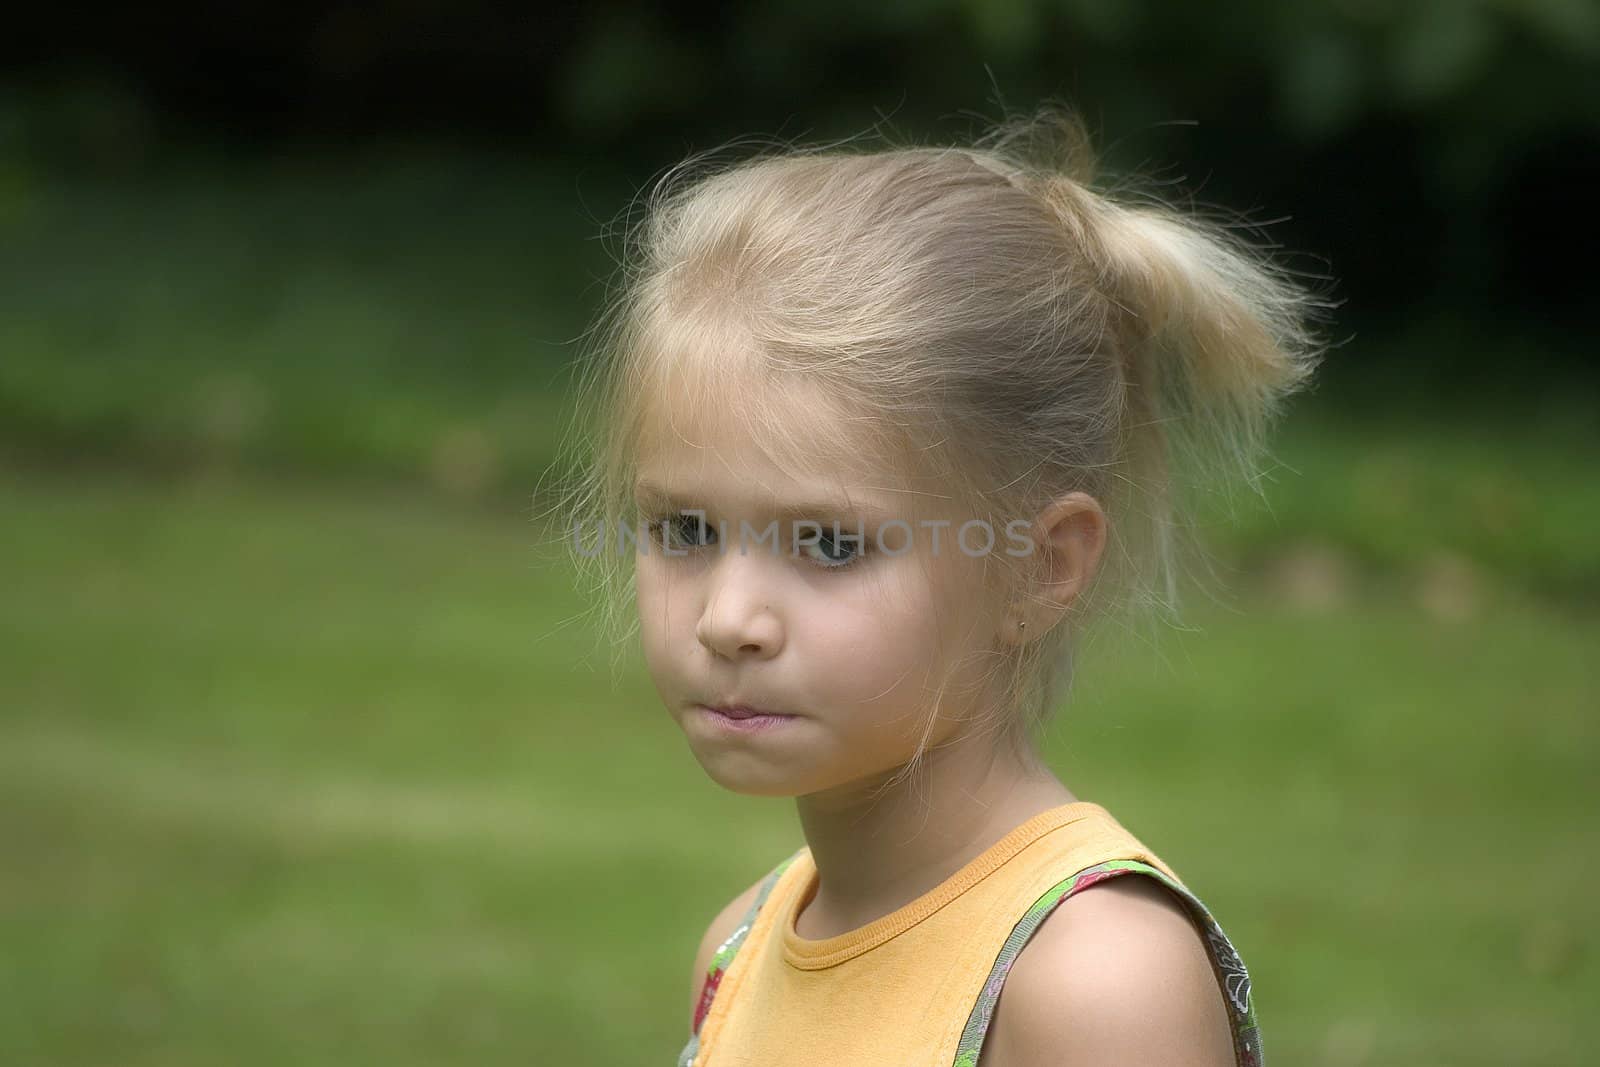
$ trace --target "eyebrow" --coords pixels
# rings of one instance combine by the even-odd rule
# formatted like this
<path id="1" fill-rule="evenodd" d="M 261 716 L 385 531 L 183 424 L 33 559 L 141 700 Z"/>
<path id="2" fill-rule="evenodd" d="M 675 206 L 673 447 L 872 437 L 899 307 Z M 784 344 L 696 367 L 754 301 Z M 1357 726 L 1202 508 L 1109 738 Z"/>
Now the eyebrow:
<path id="1" fill-rule="evenodd" d="M 892 516 L 892 510 L 876 504 L 864 502 L 853 502 L 836 499 L 819 499 L 817 500 L 791 502 L 772 509 L 773 513 L 784 518 L 813 518 L 820 515 L 835 516 L 855 515 L 863 518 L 884 519 Z M 646 481 L 641 481 L 635 485 L 635 498 L 638 503 L 685 509 L 699 507 L 703 502 Z"/>

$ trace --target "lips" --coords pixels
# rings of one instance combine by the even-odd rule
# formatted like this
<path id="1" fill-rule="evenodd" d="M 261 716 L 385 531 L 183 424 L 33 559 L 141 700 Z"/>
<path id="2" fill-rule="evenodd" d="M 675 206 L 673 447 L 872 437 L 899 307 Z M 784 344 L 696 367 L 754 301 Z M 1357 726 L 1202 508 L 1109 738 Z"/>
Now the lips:
<path id="1" fill-rule="evenodd" d="M 734 705 L 703 705 L 714 711 L 732 719 L 745 719 L 759 716 L 790 717 L 783 713 L 740 704 Z"/>

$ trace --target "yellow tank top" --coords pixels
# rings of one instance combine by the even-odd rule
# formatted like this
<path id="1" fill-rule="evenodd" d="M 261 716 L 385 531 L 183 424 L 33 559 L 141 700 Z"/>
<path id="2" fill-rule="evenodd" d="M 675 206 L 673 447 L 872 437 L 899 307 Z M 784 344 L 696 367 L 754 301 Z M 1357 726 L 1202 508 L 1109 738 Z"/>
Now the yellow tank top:
<path id="1" fill-rule="evenodd" d="M 1207 910 L 1166 865 L 1096 803 L 1080 801 L 1047 810 L 1024 822 L 925 895 L 857 930 L 817 941 L 798 936 L 795 921 L 819 885 L 809 848 L 802 848 L 771 870 L 747 916 L 712 960 L 693 1022 L 693 1035 L 677 1061 L 683 1067 L 975 1067 L 1006 973 L 1028 939 L 1055 906 L 1075 892 L 1119 874 L 1145 874 L 1167 886 L 1186 907 L 1206 943 L 1233 1026 L 1238 1064 L 1255 1067 L 1261 1063 L 1259 1031 L 1249 996 L 1249 978 L 1238 956 Z"/>

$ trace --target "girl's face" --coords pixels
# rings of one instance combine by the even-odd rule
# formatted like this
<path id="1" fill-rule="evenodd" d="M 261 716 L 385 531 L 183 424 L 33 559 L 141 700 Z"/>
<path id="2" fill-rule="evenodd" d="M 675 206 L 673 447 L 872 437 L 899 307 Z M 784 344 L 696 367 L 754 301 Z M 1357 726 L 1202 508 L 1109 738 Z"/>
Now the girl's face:
<path id="1" fill-rule="evenodd" d="M 653 684 L 707 773 L 725 788 L 753 795 L 797 796 L 868 783 L 904 765 L 917 749 L 946 739 L 982 706 L 982 676 L 993 669 L 996 623 L 979 592 L 976 560 L 953 543 L 962 518 L 942 509 L 945 501 L 918 494 L 866 461 L 826 478 L 794 478 L 775 465 L 731 420 L 719 426 L 672 426 L 642 458 L 635 488 L 639 525 L 652 539 L 633 555 L 643 651 Z M 744 705 L 788 715 L 769 727 L 735 729 L 706 706 Z M 817 439 L 836 442 L 847 428 L 816 418 Z M 949 518 L 936 542 L 925 521 Z M 832 538 L 835 519 L 843 535 L 861 532 L 861 541 Z M 823 527 L 819 538 L 803 519 Z"/>

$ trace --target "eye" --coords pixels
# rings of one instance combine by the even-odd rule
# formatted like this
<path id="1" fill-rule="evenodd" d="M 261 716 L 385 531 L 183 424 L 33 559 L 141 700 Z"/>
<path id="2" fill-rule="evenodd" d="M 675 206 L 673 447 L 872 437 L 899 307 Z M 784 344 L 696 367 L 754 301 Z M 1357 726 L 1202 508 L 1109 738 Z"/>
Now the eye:
<path id="1" fill-rule="evenodd" d="M 857 563 L 865 553 L 864 537 L 847 531 L 841 527 L 839 536 L 835 539 L 831 525 L 822 530 L 815 543 L 803 544 L 807 557 L 826 569 L 840 569 Z"/>
<path id="2" fill-rule="evenodd" d="M 704 547 L 710 543 L 704 539 L 715 536 L 715 529 L 709 524 L 704 522 L 698 513 L 684 511 L 652 520 L 650 527 L 657 543 L 676 551 Z"/>

